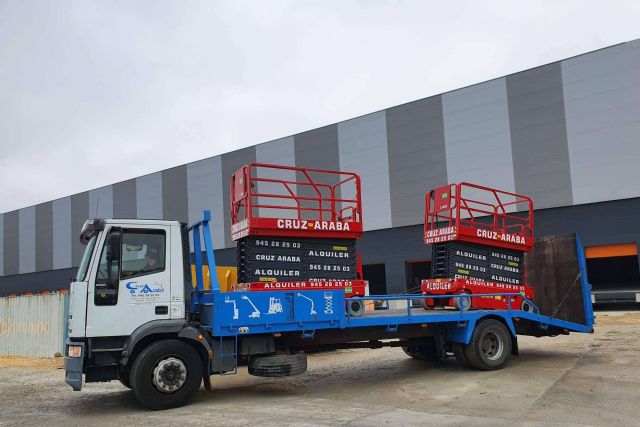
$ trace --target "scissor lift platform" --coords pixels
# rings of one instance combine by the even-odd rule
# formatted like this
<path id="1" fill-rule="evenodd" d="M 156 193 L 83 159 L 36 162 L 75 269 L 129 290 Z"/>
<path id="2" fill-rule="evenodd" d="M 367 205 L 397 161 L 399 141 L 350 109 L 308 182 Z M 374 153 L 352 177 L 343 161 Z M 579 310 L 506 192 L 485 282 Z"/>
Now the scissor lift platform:
<path id="1" fill-rule="evenodd" d="M 455 240 L 527 252 L 533 245 L 534 228 L 533 221 L 533 202 L 530 197 L 479 185 L 463 182 L 440 187 L 427 193 L 425 203 L 424 240 L 426 244 L 440 243 Z"/>
<path id="2" fill-rule="evenodd" d="M 247 236 L 274 236 L 346 239 L 355 239 L 361 236 L 363 228 L 360 177 L 354 173 L 310 168 L 252 163 L 237 170 L 232 177 L 230 183 L 232 240 L 237 240 Z"/>

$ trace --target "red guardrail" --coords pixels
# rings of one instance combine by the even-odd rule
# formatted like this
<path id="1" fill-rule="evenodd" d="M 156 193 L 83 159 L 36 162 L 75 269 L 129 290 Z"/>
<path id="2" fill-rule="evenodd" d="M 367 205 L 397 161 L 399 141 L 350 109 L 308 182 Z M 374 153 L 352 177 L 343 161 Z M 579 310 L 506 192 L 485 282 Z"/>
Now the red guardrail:
<path id="1" fill-rule="evenodd" d="M 236 240 L 249 235 L 342 238 L 359 238 L 362 232 L 362 212 L 360 178 L 356 173 L 308 168 L 255 163 L 251 163 L 237 170 L 232 177 L 230 183 L 232 240 Z"/>
<path id="2" fill-rule="evenodd" d="M 530 197 L 469 183 L 462 182 L 441 187 L 427 193 L 426 198 L 424 230 L 424 242 L 430 244 L 455 240 L 459 240 L 517 250 L 528 251 L 533 245 L 534 228 L 533 217 L 533 202 Z"/>

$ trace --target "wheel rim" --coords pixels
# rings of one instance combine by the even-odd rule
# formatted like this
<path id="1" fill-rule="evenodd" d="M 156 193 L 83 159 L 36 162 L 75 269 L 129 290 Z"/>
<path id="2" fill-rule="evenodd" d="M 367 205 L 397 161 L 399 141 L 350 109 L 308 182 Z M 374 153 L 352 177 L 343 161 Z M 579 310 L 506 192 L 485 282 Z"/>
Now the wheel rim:
<path id="1" fill-rule="evenodd" d="M 489 360 L 494 361 L 500 359 L 504 351 L 504 343 L 503 339 L 500 335 L 493 331 L 487 331 L 483 336 L 481 340 L 481 350 L 483 357 Z"/>
<path id="2" fill-rule="evenodd" d="M 163 358 L 156 364 L 153 370 L 152 379 L 153 384 L 158 391 L 165 393 L 173 393 L 179 390 L 186 383 L 187 375 L 187 368 L 183 361 L 172 356 L 172 357 Z"/>

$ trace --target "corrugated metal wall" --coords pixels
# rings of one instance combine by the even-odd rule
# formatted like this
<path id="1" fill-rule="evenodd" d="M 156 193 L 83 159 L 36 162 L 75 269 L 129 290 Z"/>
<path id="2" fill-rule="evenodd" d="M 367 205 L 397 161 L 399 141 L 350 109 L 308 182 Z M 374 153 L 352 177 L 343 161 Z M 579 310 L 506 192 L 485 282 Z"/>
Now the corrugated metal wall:
<path id="1" fill-rule="evenodd" d="M 58 293 L 14 297 L 10 298 L 0 298 L 0 356 L 52 357 L 57 353 L 63 353 L 66 325 L 66 318 L 65 313 L 68 306 L 68 294 Z"/>

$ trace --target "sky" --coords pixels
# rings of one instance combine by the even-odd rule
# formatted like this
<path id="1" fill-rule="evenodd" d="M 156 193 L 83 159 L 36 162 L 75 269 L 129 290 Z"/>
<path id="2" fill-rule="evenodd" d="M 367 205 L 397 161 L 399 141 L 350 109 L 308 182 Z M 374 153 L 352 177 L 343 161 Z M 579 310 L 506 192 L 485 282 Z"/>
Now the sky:
<path id="1" fill-rule="evenodd" d="M 308 130 L 640 37 L 640 5 L 639 1 L 386 1 L 382 0 L 254 1 L 180 1 L 0 0 L 0 213 L 17 209 Z"/>

